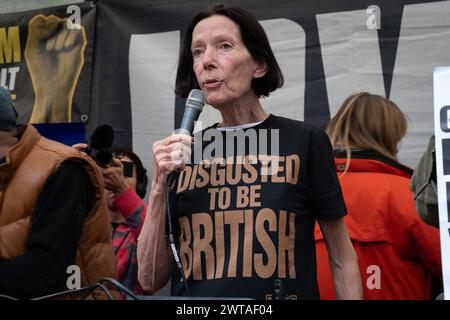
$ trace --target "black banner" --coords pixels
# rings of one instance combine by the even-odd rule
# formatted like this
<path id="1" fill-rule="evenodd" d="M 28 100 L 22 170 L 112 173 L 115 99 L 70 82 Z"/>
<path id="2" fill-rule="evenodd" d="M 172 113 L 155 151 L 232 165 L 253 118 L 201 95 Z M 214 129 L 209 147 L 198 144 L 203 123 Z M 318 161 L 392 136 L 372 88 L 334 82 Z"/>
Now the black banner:
<path id="1" fill-rule="evenodd" d="M 389 97 L 400 106 L 410 120 L 409 132 L 400 149 L 400 159 L 413 167 L 425 148 L 433 127 L 432 71 L 435 66 L 450 65 L 450 59 L 448 55 L 450 24 L 444 13 L 450 10 L 450 1 L 407 0 L 393 1 L 378 0 L 360 1 L 305 0 L 301 1 L 244 0 L 226 2 L 246 8 L 263 24 L 286 79 L 285 86 L 261 102 L 268 112 L 305 121 L 324 127 L 347 96 L 359 91 L 367 91 Z M 183 111 L 184 102 L 173 95 L 174 81 L 179 45 L 188 24 L 194 15 L 209 5 L 212 1 L 158 1 L 136 0 L 128 2 L 117 0 L 98 1 L 98 16 L 92 104 L 89 126 L 91 130 L 99 124 L 108 123 L 116 129 L 116 143 L 130 145 L 144 156 L 148 167 L 151 160 L 150 152 L 153 141 L 163 138 L 179 125 Z M 216 122 L 211 109 L 207 107 L 200 116 Z"/>
<path id="2" fill-rule="evenodd" d="M 89 3 L 63 6 L 31 11 L 0 15 L 0 85 L 9 89 L 16 103 L 16 107 L 19 114 L 19 123 L 79 122 L 88 118 L 90 102 L 90 88 L 92 72 L 92 64 L 93 44 L 96 15 L 96 8 Z"/>
<path id="3" fill-rule="evenodd" d="M 185 1 L 134 0 L 125 2 L 120 0 L 104 0 L 96 2 L 87 2 L 75 5 L 80 8 L 82 30 L 68 30 L 64 22 L 71 21 L 74 13 L 64 6 L 40 10 L 0 15 L 0 85 L 8 87 L 15 97 L 20 115 L 20 122 L 64 122 L 88 120 L 89 133 L 100 124 L 109 124 L 116 130 L 116 144 L 132 146 L 143 158 L 146 166 L 151 167 L 151 143 L 168 135 L 179 125 L 183 111 L 184 101 L 174 96 L 174 82 L 179 46 L 187 25 L 195 14 L 213 2 L 205 0 Z M 347 96 L 360 91 L 367 91 L 385 96 L 395 101 L 410 120 L 408 134 L 402 142 L 399 155 L 401 161 L 414 167 L 433 130 L 433 99 L 432 72 L 434 67 L 450 65 L 450 22 L 446 14 L 450 11 L 450 1 L 410 0 L 389 1 L 385 0 L 349 1 L 319 0 L 292 1 L 288 0 L 243 0 L 226 2 L 244 7 L 257 17 L 265 29 L 285 77 L 285 85 L 261 103 L 268 112 L 312 123 L 324 128 Z M 206 107 L 200 118 L 207 125 L 218 121 L 218 116 L 212 108 Z M 65 47 L 65 39 L 72 47 Z"/>

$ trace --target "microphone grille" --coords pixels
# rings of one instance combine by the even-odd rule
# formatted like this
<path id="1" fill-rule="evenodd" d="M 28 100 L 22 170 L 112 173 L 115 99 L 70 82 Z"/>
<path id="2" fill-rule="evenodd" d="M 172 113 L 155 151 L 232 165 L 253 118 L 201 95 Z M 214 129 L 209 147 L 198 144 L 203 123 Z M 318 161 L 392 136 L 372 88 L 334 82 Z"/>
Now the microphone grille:
<path id="1" fill-rule="evenodd" d="M 190 92 L 186 102 L 186 105 L 189 105 L 197 109 L 202 110 L 205 103 L 205 97 L 204 93 L 200 90 L 196 89 L 194 89 L 190 91 Z"/>

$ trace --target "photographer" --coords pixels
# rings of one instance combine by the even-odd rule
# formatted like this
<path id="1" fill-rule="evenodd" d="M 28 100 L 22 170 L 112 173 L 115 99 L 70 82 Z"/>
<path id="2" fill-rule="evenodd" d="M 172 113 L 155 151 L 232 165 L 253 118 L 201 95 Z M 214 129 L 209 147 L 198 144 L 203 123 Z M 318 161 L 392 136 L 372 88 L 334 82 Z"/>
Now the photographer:
<path id="1" fill-rule="evenodd" d="M 102 172 L 105 184 L 107 201 L 111 217 L 112 231 L 112 241 L 117 260 L 117 266 L 119 281 L 131 290 L 136 294 L 143 294 L 143 291 L 137 279 L 138 274 L 137 253 L 137 240 L 139 236 L 147 209 L 143 199 L 146 193 L 147 178 L 146 171 L 139 157 L 128 148 L 122 147 L 112 147 L 113 159 L 112 166 L 108 168 L 102 168 Z M 131 169 L 129 173 L 124 175 L 124 165 L 128 165 Z"/>
<path id="2" fill-rule="evenodd" d="M 143 294 L 143 291 L 137 279 L 138 270 L 137 257 L 137 240 L 140 233 L 145 216 L 147 207 L 143 200 L 146 194 L 147 178 L 146 170 L 143 165 L 140 159 L 131 149 L 124 147 L 113 146 L 110 150 L 112 154 L 112 161 L 105 167 L 99 165 L 105 184 L 107 204 L 112 226 L 112 234 L 111 238 L 117 260 L 117 268 L 119 281 L 136 294 Z M 78 149 L 82 149 L 88 147 L 84 144 L 78 144 L 73 146 Z"/>

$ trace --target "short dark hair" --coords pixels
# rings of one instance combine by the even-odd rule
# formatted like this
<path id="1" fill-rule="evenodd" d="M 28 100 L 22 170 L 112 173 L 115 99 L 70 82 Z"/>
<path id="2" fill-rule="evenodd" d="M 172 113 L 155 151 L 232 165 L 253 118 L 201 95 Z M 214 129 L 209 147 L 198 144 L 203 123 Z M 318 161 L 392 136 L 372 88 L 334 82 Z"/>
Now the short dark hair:
<path id="1" fill-rule="evenodd" d="M 176 81 L 175 94 L 183 98 L 187 97 L 192 89 L 200 89 L 193 68 L 193 59 L 191 49 L 192 33 L 198 22 L 214 15 L 221 15 L 227 17 L 238 24 L 243 41 L 247 49 L 253 58 L 259 62 L 265 62 L 267 66 L 266 74 L 262 77 L 253 79 L 251 86 L 258 96 L 268 97 L 270 93 L 281 87 L 284 82 L 284 78 L 269 43 L 268 39 L 264 30 L 255 17 L 245 10 L 239 7 L 233 6 L 226 6 L 222 4 L 216 4 L 201 12 L 196 15 L 191 22 L 188 27 L 182 43 L 179 57 Z"/>
<path id="2" fill-rule="evenodd" d="M 129 147 L 121 146 L 117 146 L 115 145 L 111 147 L 111 152 L 114 154 L 120 154 L 126 156 L 132 160 L 136 168 L 136 173 L 137 183 L 136 190 L 135 190 L 139 197 L 143 199 L 145 197 L 148 179 L 147 172 L 140 159 Z"/>

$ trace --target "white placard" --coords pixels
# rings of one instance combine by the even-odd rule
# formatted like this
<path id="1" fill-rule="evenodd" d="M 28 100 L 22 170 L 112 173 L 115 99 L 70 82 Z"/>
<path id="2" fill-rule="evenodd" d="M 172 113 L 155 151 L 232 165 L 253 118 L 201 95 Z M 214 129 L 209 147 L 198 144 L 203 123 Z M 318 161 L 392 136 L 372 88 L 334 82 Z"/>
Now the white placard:
<path id="1" fill-rule="evenodd" d="M 449 219 L 450 191 L 450 161 L 444 161 L 444 152 L 450 159 L 450 148 L 446 147 L 444 151 L 443 145 L 450 145 L 450 130 L 450 67 L 439 67 L 434 69 L 434 113 L 437 175 L 438 199 L 441 247 L 444 288 L 445 299 L 450 301 L 450 223 Z"/>

